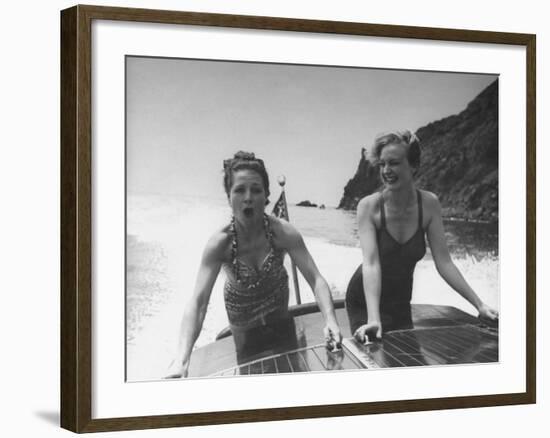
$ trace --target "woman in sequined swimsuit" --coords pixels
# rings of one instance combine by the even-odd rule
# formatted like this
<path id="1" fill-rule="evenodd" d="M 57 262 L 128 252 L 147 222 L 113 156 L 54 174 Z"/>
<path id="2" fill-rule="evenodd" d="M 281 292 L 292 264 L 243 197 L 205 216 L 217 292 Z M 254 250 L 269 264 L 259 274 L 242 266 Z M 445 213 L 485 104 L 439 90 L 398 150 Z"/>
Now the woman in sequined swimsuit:
<path id="1" fill-rule="evenodd" d="M 409 131 L 398 131 L 377 136 L 372 153 L 374 162 L 378 164 L 384 186 L 382 191 L 363 198 L 357 206 L 358 232 L 364 260 L 351 279 L 346 292 L 346 307 L 352 332 L 359 341 L 364 342 L 367 338 L 380 338 L 383 331 L 412 328 L 411 303 L 414 268 L 416 264 L 426 253 L 425 235 L 427 236 L 434 262 L 441 277 L 457 292 L 473 305 L 479 313 L 480 318 L 494 321 L 498 319 L 498 312 L 484 303 L 467 283 L 451 259 L 446 243 L 439 199 L 433 193 L 416 189 L 412 173 L 420 164 L 420 146 L 418 138 Z"/>
<path id="2" fill-rule="evenodd" d="M 193 346 L 201 330 L 213 286 L 221 269 L 225 271 L 224 301 L 237 352 L 237 360 L 244 351 L 248 359 L 256 353 L 268 351 L 284 338 L 296 337 L 293 320 L 288 311 L 289 290 L 287 273 L 283 264 L 284 256 L 288 253 L 311 287 L 325 320 L 324 334 L 328 344 L 339 347 L 341 337 L 328 285 L 319 272 L 298 231 L 289 222 L 265 215 L 269 192 L 269 180 L 263 162 L 250 153 L 238 152 L 233 159 L 224 161 L 224 186 L 233 215 L 231 222 L 212 236 L 204 249 L 192 299 L 185 309 L 182 321 L 177 355 L 169 370 L 167 378 L 186 377 Z"/>

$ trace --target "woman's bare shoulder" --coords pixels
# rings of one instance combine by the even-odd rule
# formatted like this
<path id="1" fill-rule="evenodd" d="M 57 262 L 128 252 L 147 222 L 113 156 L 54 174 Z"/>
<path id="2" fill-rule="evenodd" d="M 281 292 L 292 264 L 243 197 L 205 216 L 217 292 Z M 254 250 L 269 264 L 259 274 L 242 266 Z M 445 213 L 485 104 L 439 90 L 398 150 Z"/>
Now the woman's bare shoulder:
<path id="1" fill-rule="evenodd" d="M 417 190 L 421 193 L 423 201 L 426 202 L 426 201 L 431 202 L 437 201 L 438 203 L 438 198 L 436 194 L 430 191 L 422 189 Z"/>
<path id="2" fill-rule="evenodd" d="M 300 238 L 300 233 L 292 224 L 285 220 L 272 216 L 267 216 L 273 233 L 274 241 L 275 245 L 280 248 L 285 249 L 292 245 L 293 242 Z"/>
<path id="3" fill-rule="evenodd" d="M 436 209 L 440 208 L 440 204 L 438 196 L 434 193 L 426 190 L 419 190 L 420 193 L 422 198 L 423 206 L 429 209 Z"/>
<path id="4" fill-rule="evenodd" d="M 217 230 L 211 235 L 206 244 L 204 252 L 204 256 L 212 260 L 225 261 L 226 258 L 230 249 L 231 242 L 231 238 L 230 225 L 228 224 L 223 227 Z"/>
<path id="5" fill-rule="evenodd" d="M 425 190 L 419 190 L 422 198 L 422 204 L 424 212 L 424 227 L 428 226 L 432 223 L 432 219 L 441 217 L 441 207 L 439 199 L 435 193 Z"/>
<path id="6" fill-rule="evenodd" d="M 380 202 L 380 198 L 381 194 L 379 192 L 375 192 L 365 197 L 360 200 L 357 206 L 357 213 L 359 217 L 363 217 L 367 216 L 372 218 L 377 211 Z"/>

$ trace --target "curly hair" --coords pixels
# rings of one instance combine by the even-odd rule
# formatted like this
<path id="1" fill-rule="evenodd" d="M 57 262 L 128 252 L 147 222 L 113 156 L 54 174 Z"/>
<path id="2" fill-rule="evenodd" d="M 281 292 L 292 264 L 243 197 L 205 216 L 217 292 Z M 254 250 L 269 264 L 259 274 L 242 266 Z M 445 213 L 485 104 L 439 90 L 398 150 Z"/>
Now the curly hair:
<path id="1" fill-rule="evenodd" d="M 224 180 L 223 178 L 225 192 L 229 199 L 230 191 L 233 181 L 233 175 L 236 171 L 243 170 L 251 170 L 259 174 L 262 180 L 267 199 L 270 195 L 269 186 L 269 179 L 263 160 L 256 158 L 254 153 L 242 151 L 235 153 L 233 158 L 227 159 L 223 161 Z M 266 206 L 270 201 L 266 200 Z"/>

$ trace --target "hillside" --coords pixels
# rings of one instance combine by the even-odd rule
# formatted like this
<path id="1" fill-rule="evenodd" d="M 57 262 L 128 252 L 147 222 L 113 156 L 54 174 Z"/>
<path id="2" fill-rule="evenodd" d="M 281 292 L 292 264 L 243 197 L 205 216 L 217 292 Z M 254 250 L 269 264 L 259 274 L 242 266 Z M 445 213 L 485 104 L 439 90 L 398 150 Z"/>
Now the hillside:
<path id="1" fill-rule="evenodd" d="M 436 121 L 418 129 L 416 133 L 421 141 L 422 149 L 421 164 L 415 176 L 417 186 L 435 193 L 439 196 L 445 216 L 492 221 L 498 220 L 498 79 L 480 93 L 461 113 Z M 359 200 L 363 197 L 379 189 L 380 181 L 376 170 L 366 157 L 366 152 L 363 147 L 356 173 L 346 185 L 338 208 L 355 209 Z"/>

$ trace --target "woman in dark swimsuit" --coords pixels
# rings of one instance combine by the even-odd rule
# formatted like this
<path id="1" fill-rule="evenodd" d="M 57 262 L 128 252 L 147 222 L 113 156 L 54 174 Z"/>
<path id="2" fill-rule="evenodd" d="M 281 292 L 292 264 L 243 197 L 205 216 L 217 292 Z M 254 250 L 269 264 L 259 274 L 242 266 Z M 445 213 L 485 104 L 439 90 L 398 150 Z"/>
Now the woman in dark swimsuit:
<path id="1" fill-rule="evenodd" d="M 328 284 L 320 274 L 298 231 L 289 222 L 265 215 L 269 192 L 269 180 L 263 161 L 255 158 L 254 154 L 239 151 L 232 159 L 224 160 L 224 186 L 232 212 L 231 222 L 211 237 L 204 250 L 192 298 L 183 315 L 177 354 L 167 374 L 167 378 L 186 377 L 193 346 L 201 330 L 213 286 L 221 269 L 225 271 L 224 301 L 239 360 L 242 355 L 250 356 L 270 349 L 280 341 L 287 341 L 289 337 L 296 336 L 292 319 L 288 311 L 289 290 L 287 273 L 282 261 L 287 252 L 311 287 L 325 320 L 325 338 L 330 346 L 338 349 L 341 337 Z"/>
<path id="2" fill-rule="evenodd" d="M 431 192 L 415 189 L 413 173 L 420 163 L 420 146 L 417 137 L 408 131 L 384 134 L 377 137 L 373 149 L 373 159 L 379 166 L 381 179 L 384 185 L 382 192 L 369 195 L 360 201 L 357 208 L 358 230 L 364 261 L 351 278 L 346 295 L 346 305 L 352 333 L 361 342 L 366 341 L 366 336 L 380 338 L 385 331 L 412 327 L 411 306 L 413 275 L 416 264 L 426 253 L 425 235 L 427 236 L 434 262 L 441 277 L 457 292 L 474 306 L 482 319 L 498 320 L 498 312 L 482 302 L 465 280 L 451 259 L 446 243 L 439 199 Z"/>

